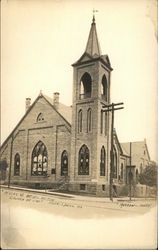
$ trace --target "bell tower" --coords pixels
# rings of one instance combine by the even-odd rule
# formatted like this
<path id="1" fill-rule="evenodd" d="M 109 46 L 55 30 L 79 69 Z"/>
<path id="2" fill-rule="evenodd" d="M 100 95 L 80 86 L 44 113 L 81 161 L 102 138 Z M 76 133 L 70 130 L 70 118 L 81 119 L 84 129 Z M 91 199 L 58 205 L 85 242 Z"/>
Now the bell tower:
<path id="1" fill-rule="evenodd" d="M 93 17 L 89 35 L 85 51 L 78 61 L 73 64 L 73 102 L 72 109 L 71 154 L 70 181 L 70 190 L 91 193 L 95 194 L 104 190 L 109 181 L 110 155 L 110 114 L 103 113 L 102 106 L 110 103 L 110 76 L 112 69 L 108 56 L 101 54 L 97 33 L 94 14 Z"/>

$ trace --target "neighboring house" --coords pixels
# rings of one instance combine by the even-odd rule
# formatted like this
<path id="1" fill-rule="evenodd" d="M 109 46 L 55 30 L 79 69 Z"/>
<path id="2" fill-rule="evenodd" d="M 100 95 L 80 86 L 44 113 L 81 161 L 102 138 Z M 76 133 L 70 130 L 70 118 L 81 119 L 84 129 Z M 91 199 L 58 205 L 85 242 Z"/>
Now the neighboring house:
<path id="1" fill-rule="evenodd" d="M 109 195 L 110 165 L 111 135 L 111 113 L 107 113 L 103 112 L 103 106 L 111 103 L 111 93 L 110 95 L 111 81 L 110 83 L 112 69 L 108 55 L 101 55 L 96 29 L 95 19 L 93 19 L 87 44 L 85 51 L 78 61 L 72 65 L 74 70 L 73 91 L 73 102 L 71 108 L 59 102 L 59 93 L 54 93 L 53 99 L 41 93 L 39 95 L 32 105 L 30 98 L 26 98 L 26 113 L 2 145 L 1 148 L 1 161 L 6 167 L 3 171 L 3 181 L 26 186 L 47 187 L 63 189 L 76 192 L 85 192 L 93 194 L 106 196 Z M 116 189 L 120 190 L 124 185 L 128 184 L 127 167 L 130 163 L 129 150 L 129 144 L 120 144 L 115 129 L 114 132 L 114 155 L 113 182 Z M 149 156 L 146 144 L 140 143 L 133 143 L 132 152 L 132 162 L 140 172 L 141 164 L 143 168 L 149 160 Z"/>
<path id="2" fill-rule="evenodd" d="M 149 166 L 150 162 L 150 157 L 148 149 L 146 142 L 146 139 L 143 140 L 145 141 L 141 141 L 131 142 L 131 165 L 133 165 L 135 166 L 136 176 L 138 180 L 138 174 L 142 173 L 143 169 L 145 169 L 146 166 Z M 126 151 L 129 156 L 130 154 L 130 142 L 126 142 L 128 143 L 121 143 L 122 148 Z"/>

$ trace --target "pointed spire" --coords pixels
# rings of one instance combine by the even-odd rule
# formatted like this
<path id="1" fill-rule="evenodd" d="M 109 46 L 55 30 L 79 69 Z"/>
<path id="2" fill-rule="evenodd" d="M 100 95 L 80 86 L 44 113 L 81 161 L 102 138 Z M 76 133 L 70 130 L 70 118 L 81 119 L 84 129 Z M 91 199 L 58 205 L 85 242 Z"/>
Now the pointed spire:
<path id="1" fill-rule="evenodd" d="M 95 54 L 99 56 L 101 55 L 101 52 L 98 39 L 97 35 L 96 26 L 95 20 L 95 16 L 93 13 L 93 17 L 90 31 L 87 44 L 86 47 L 86 48 L 85 52 L 92 56 L 96 55 Z"/>
<path id="2" fill-rule="evenodd" d="M 95 24 L 95 15 L 93 14 L 92 24 Z"/>

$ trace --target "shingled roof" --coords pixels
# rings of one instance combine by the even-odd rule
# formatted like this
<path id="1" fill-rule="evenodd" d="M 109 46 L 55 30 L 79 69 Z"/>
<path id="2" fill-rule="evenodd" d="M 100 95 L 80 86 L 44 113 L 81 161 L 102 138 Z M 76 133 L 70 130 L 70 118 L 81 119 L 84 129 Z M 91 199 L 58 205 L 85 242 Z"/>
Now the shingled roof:
<path id="1" fill-rule="evenodd" d="M 95 54 L 96 55 L 100 56 L 101 54 L 100 46 L 99 43 L 97 33 L 95 21 L 94 15 L 93 18 L 90 31 L 87 43 L 85 52 L 92 56 L 92 58 Z"/>

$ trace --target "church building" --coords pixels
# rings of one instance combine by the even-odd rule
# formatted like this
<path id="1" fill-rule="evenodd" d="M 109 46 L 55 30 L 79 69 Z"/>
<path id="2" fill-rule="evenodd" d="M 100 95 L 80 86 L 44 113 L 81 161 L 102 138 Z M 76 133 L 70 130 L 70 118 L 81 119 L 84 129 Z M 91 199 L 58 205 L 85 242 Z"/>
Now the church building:
<path id="1" fill-rule="evenodd" d="M 111 112 L 104 112 L 104 106 L 111 104 L 111 79 L 112 67 L 108 55 L 102 55 L 101 52 L 97 35 L 95 19 L 93 15 L 91 27 L 85 51 L 82 55 L 76 62 L 72 64 L 73 70 L 73 97 L 72 106 L 67 106 L 61 103 L 59 99 L 59 93 L 56 92 L 52 98 L 47 96 L 41 92 L 32 104 L 30 98 L 26 98 L 26 112 L 15 128 L 1 146 L 1 173 L 1 178 L 3 183 L 38 188 L 49 188 L 57 190 L 65 190 L 77 193 L 87 193 L 102 196 L 109 196 L 110 170 L 111 130 Z M 130 161 L 129 143 L 125 145 L 120 143 L 115 130 L 113 140 L 114 144 L 113 149 L 113 185 L 117 194 L 123 194 L 123 189 L 128 183 L 128 168 Z M 131 165 L 135 165 L 132 170 L 133 180 L 136 184 L 137 174 L 139 173 L 140 161 L 137 159 L 138 164 L 133 161 Z M 145 140 L 141 145 L 147 162 L 151 161 L 149 155 Z"/>

